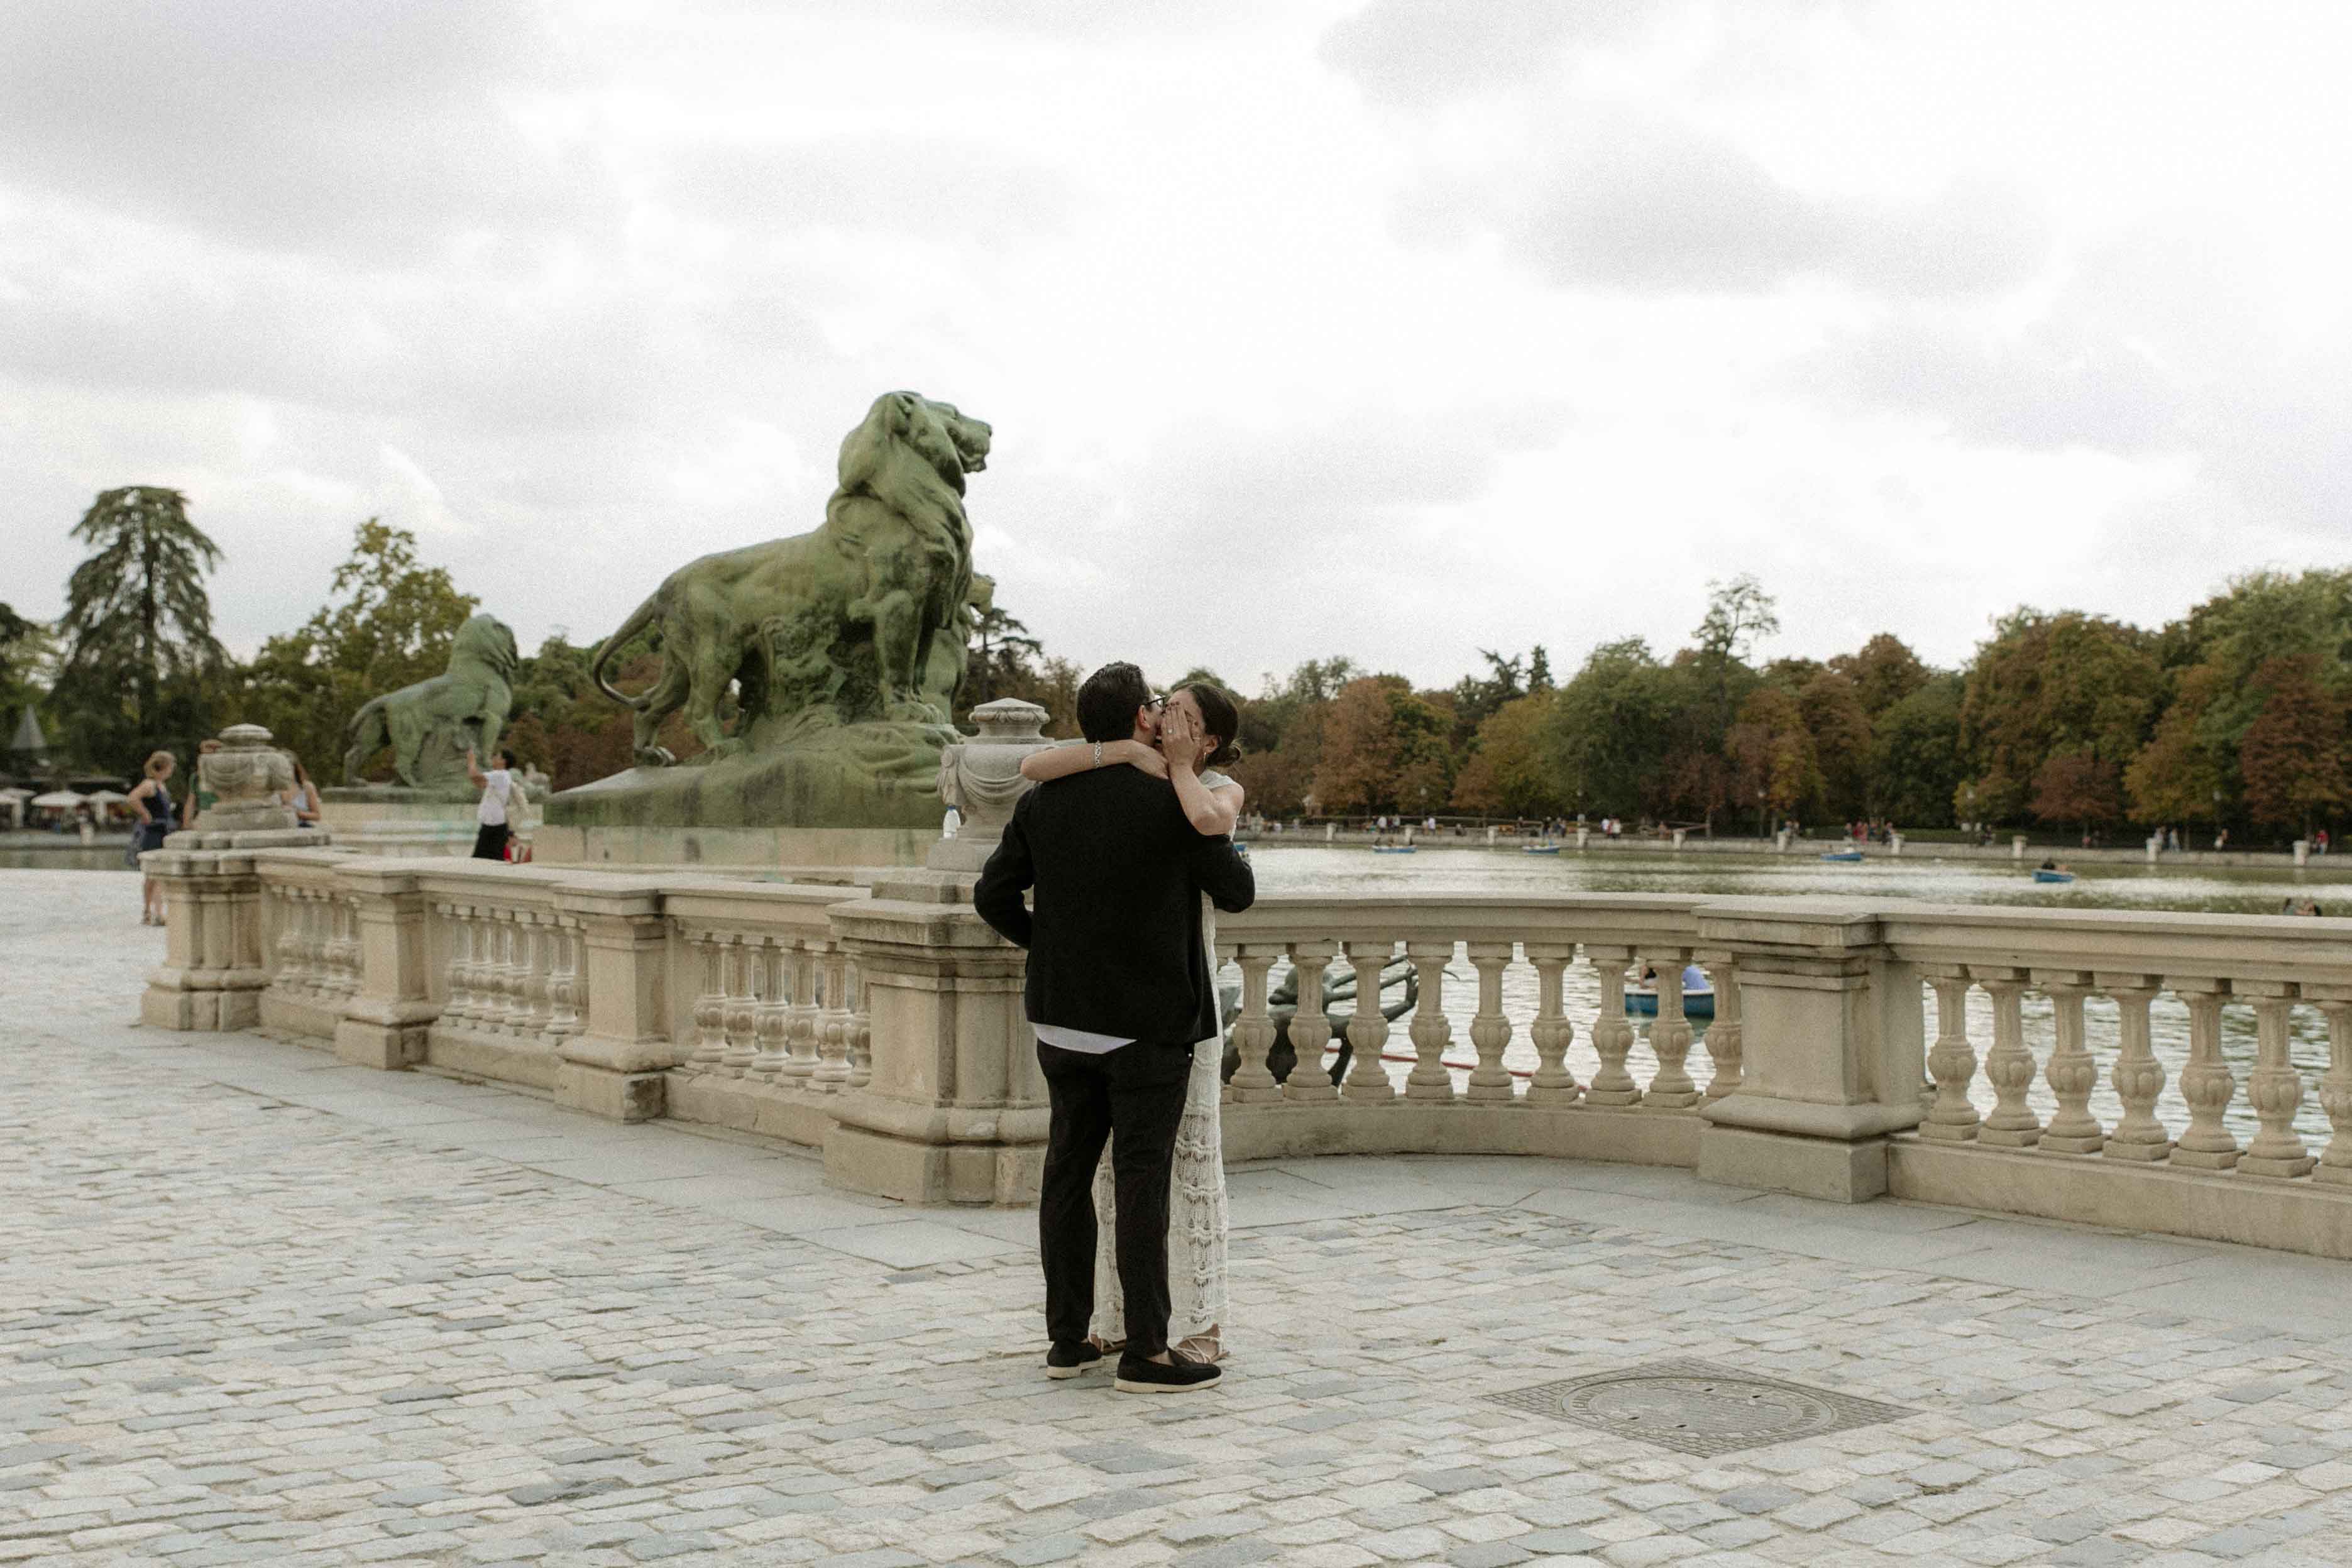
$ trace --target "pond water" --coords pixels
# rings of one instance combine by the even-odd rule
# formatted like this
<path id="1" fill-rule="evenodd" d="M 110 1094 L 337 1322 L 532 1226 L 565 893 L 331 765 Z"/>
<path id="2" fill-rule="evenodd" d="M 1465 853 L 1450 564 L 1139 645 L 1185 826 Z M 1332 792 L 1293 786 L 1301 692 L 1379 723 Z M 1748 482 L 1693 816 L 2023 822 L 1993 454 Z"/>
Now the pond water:
<path id="1" fill-rule="evenodd" d="M 1368 849 L 1258 843 L 1250 852 L 1261 892 L 1423 894 L 1669 893 L 1699 895 L 1831 894 L 2056 908 L 2101 908 L 2276 915 L 2287 898 L 2314 900 L 2329 912 L 2352 915 L 2352 862 L 2341 874 L 2324 859 L 2298 872 L 2283 855 L 2278 867 L 2189 869 L 2176 865 L 2079 865 L 2072 884 L 2035 884 L 2026 865 L 1988 861 L 1874 858 L 1857 864 L 1829 864 L 1800 851 L 1780 857 L 1565 851 L 1556 858 L 1477 849 L 1423 848 L 1412 856 L 1374 855 Z M 2176 1133 L 2189 1119 L 2177 1082 L 2189 1049 L 2187 1008 L 2167 993 L 2151 1007 L 2152 1045 L 2168 1077 L 2157 1115 Z M 2255 1058 L 2255 1027 L 2251 1007 L 2232 1003 L 2223 1009 L 2221 1046 L 2241 1084 L 2225 1121 L 2243 1140 L 2258 1125 L 2242 1087 Z M 1567 1011 L 1577 1033 L 1567 1063 L 1587 1083 L 1601 1064 L 1589 1041 L 1600 1001 L 1600 976 L 1580 959 L 1566 974 Z M 2091 1109 L 2110 1128 L 2123 1114 L 2107 1080 L 2118 1045 L 2118 1007 L 2095 997 L 2084 1005 L 2087 1043 L 2101 1069 Z M 1538 1063 L 1528 1033 L 1538 1007 L 1534 967 L 1517 962 L 1505 974 L 1505 1010 L 1513 1029 L 1504 1062 L 1524 1073 Z M 1443 998 L 1452 1034 L 1448 1063 L 1475 1061 L 1468 1028 L 1475 1009 L 1475 973 L 1458 946 Z M 2315 1007 L 2292 1009 L 2292 1055 L 2309 1081 L 2327 1065 L 2326 1027 Z M 2054 1009 L 2048 998 L 2028 992 L 2022 1007 L 2026 1045 L 2042 1062 L 2054 1048 Z M 1969 992 L 1968 1032 L 1980 1061 L 1993 1040 L 1991 999 L 1979 988 Z M 1655 1068 L 1646 1025 L 1636 1019 L 1637 1042 L 1629 1066 L 1643 1083 Z M 2296 1124 L 2307 1140 L 2327 1137 L 2327 1120 L 2308 1092 Z M 1705 1020 L 1692 1020 L 1700 1036 L 1685 1064 L 1702 1087 L 1712 1072 L 1704 1047 Z M 1409 1013 L 1391 1025 L 1388 1051 L 1411 1054 Z M 2045 1121 L 2056 1106 L 2046 1084 L 2037 1076 L 2028 1101 Z M 1992 1108 L 1994 1094 L 1979 1072 L 1971 1094 L 1981 1111 Z M 1933 993 L 1923 986 L 1929 1042 L 1938 1028 Z M 1410 1064 L 1391 1061 L 1391 1075 L 1401 1088 Z M 1229 964 L 1223 979 L 1237 985 L 1239 971 Z"/>

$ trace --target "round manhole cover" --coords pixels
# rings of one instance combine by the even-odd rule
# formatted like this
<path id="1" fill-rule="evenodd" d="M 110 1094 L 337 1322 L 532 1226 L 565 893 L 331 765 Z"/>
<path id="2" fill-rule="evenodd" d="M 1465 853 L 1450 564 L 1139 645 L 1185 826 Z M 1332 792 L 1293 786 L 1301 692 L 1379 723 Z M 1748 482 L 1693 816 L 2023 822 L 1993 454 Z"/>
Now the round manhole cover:
<path id="1" fill-rule="evenodd" d="M 1496 1402 L 1693 1455 L 1708 1457 L 1809 1438 L 1910 1415 L 1905 1408 L 1837 1392 L 1746 1374 L 1700 1360 L 1675 1360 L 1489 1395 Z"/>
<path id="2" fill-rule="evenodd" d="M 1828 1403 L 1805 1391 L 1783 1385 L 1731 1377 L 1672 1375 L 1632 1377 L 1590 1385 L 1563 1400 L 1563 1408 L 1592 1425 L 1637 1429 L 1642 1432 L 1692 1432 L 1737 1439 L 1744 1447 L 1824 1430 L 1837 1423 L 1839 1415 Z"/>

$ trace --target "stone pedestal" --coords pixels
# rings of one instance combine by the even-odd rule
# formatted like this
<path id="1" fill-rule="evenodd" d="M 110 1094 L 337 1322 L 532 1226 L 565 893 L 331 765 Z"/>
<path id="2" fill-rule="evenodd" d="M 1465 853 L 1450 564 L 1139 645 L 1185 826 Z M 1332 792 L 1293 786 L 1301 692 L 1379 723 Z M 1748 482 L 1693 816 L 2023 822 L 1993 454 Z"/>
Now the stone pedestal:
<path id="1" fill-rule="evenodd" d="M 837 905 L 832 913 L 835 932 L 864 975 L 871 1022 L 872 1075 L 867 1086 L 839 1094 L 824 1150 L 831 1185 L 912 1202 L 1019 1205 L 1035 1201 L 1049 1118 L 1046 1094 L 1023 1001 L 1024 954 L 1001 939 L 971 908 L 971 877 L 932 871 L 877 883 L 872 899 Z"/>
<path id="2" fill-rule="evenodd" d="M 346 1063 L 388 1071 L 405 1070 L 425 1060 L 427 1030 L 441 1009 L 431 997 L 428 975 L 426 911 L 415 870 L 396 861 L 355 861 L 339 868 L 337 882 L 356 905 L 359 947 L 359 989 L 344 1005 L 334 1030 L 336 1057 Z"/>
<path id="3" fill-rule="evenodd" d="M 166 963 L 151 973 L 140 1004 L 142 1024 L 179 1031 L 235 1031 L 259 1021 L 259 996 L 269 983 L 261 951 L 260 883 L 256 874 L 250 846 L 198 848 L 183 841 L 235 835 L 172 834 L 163 850 L 148 852 L 142 861 L 145 874 L 163 883 L 168 921 Z"/>
<path id="4" fill-rule="evenodd" d="M 1700 913 L 1701 941 L 1735 962 L 1743 1026 L 1742 1077 L 1738 1090 L 1699 1107 L 1709 1126 L 1700 1142 L 1698 1171 L 1701 1178 L 1843 1202 L 1864 1201 L 1886 1191 L 1886 1134 L 1917 1125 L 1925 1115 L 1918 1092 L 1926 1064 L 1917 969 L 1892 958 L 1875 915 L 1844 901 L 1747 899 L 1710 905 Z"/>
<path id="5" fill-rule="evenodd" d="M 667 953 L 660 883 L 641 878 L 584 878 L 562 882 L 556 893 L 558 910 L 577 924 L 582 936 L 581 984 L 586 1001 L 582 1032 L 563 1040 L 555 1087 L 556 1102 L 570 1108 L 620 1121 L 649 1120 L 666 1113 L 665 1071 L 679 1060 L 678 1049 L 670 1039 L 666 986 Z"/>

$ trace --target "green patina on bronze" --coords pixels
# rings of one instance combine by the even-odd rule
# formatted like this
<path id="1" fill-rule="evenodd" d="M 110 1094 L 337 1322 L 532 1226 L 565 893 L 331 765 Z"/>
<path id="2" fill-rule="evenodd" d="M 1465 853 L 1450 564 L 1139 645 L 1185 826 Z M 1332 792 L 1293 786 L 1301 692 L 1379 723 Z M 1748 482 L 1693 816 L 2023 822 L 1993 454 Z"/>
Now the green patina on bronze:
<path id="1" fill-rule="evenodd" d="M 675 571 L 599 648 L 592 667 L 601 687 L 634 710 L 637 768 L 551 798 L 548 820 L 566 825 L 925 827 L 937 823 L 940 751 L 958 738 L 948 712 L 965 664 L 965 634 L 992 586 L 972 573 L 971 531 L 963 504 L 966 475 L 985 467 L 991 427 L 944 403 L 903 392 L 884 394 L 844 441 L 824 523 L 814 532 L 703 557 Z M 651 632 L 663 661 L 654 686 L 633 697 L 608 684 L 604 669 L 623 643 Z M 681 765 L 655 740 L 659 725 L 676 712 L 708 749 Z M 732 687 L 738 717 L 731 735 L 722 727 L 721 702 Z"/>
<path id="2" fill-rule="evenodd" d="M 348 784 L 363 784 L 359 769 L 376 750 L 388 745 L 399 783 L 412 789 L 470 792 L 465 758 L 469 747 L 487 758 L 498 745 L 509 714 L 519 656 L 514 632 L 496 618 L 485 613 L 474 615 L 457 632 L 446 672 L 369 701 L 353 716 L 348 727 L 344 775 Z"/>

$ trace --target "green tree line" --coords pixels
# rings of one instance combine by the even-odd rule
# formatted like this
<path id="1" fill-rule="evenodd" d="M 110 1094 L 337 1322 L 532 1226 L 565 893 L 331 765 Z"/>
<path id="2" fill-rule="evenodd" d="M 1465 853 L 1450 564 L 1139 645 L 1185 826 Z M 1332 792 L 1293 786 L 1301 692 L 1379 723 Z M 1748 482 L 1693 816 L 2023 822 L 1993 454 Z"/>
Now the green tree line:
<path id="1" fill-rule="evenodd" d="M 1824 661 L 1759 655 L 1780 628 L 1774 599 L 1751 577 L 1717 584 L 1686 645 L 1663 654 L 1638 637 L 1599 644 L 1562 676 L 1540 644 L 1523 654 L 1482 650 L 1482 669 L 1435 689 L 1333 655 L 1266 678 L 1244 708 L 1238 775 L 1264 812 L 1610 816 L 1744 831 L 1789 817 L 1817 823 L 1883 819 L 1910 829 L 2036 824 L 2070 831 L 2167 825 L 2304 834 L 2352 812 L 2352 568 L 2242 575 L 2175 622 L 2151 631 L 2089 612 L 2019 608 L 1999 618 L 1963 668 L 1934 668 L 1891 632 Z M 231 721 L 264 723 L 324 780 L 340 778 L 343 725 L 367 697 L 441 672 L 455 632 L 480 601 L 422 559 L 414 535 L 372 518 L 358 525 L 326 601 L 303 625 L 269 638 L 250 660 L 231 659 L 214 635 L 205 580 L 221 558 L 175 491 L 138 486 L 100 494 L 73 532 L 92 551 L 69 579 L 65 616 L 45 627 L 0 604 L 0 706 L 11 728 L 26 706 L 39 712 L 57 754 L 87 768 L 129 775 L 157 747 L 182 752 Z M 517 750 L 568 789 L 630 765 L 630 716 L 587 678 L 593 649 L 558 632 L 521 662 L 510 734 Z M 1018 695 L 1047 709 L 1049 734 L 1073 735 L 1079 664 L 1048 654 L 1017 618 L 993 606 L 977 616 L 957 709 Z M 659 650 L 641 642 L 618 659 L 625 690 L 650 681 Z M 682 757 L 694 744 L 679 730 L 663 737 Z"/>

